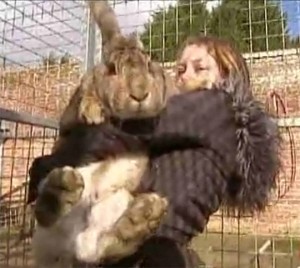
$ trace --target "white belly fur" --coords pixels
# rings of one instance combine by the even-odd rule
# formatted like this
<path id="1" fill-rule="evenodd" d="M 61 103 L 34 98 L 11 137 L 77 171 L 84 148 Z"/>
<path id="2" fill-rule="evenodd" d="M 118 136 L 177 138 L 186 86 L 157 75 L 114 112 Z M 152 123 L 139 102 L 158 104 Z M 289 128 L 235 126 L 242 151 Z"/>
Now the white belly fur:
<path id="1" fill-rule="evenodd" d="M 83 262 L 96 262 L 101 256 L 101 234 L 110 229 L 126 209 L 132 197 L 128 191 L 121 187 L 129 180 L 134 180 L 138 184 L 143 171 L 142 166 L 146 166 L 147 162 L 147 158 L 133 157 L 125 157 L 114 160 L 101 175 L 100 178 L 94 176 L 96 171 L 104 167 L 105 162 L 94 163 L 77 169 L 81 174 L 84 179 L 84 188 L 81 200 L 76 205 L 69 213 L 56 222 L 56 224 L 50 228 L 37 227 L 33 240 L 33 246 L 37 262 L 39 264 L 38 268 L 55 268 L 72 267 L 71 263 L 74 257 Z M 60 261 L 55 261 L 58 257 Z"/>

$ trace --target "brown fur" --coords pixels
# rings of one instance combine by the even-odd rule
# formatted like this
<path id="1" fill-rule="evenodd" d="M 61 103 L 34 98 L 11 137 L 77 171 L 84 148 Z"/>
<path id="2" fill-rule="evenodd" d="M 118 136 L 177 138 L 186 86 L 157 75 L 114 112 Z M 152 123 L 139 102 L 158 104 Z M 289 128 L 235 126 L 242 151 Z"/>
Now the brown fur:
<path id="1" fill-rule="evenodd" d="M 125 37 L 121 35 L 115 16 L 106 1 L 89 1 L 92 12 L 101 30 L 104 43 L 104 62 L 96 66 L 82 77 L 81 81 L 61 117 L 60 124 L 60 136 L 53 148 L 53 154 L 59 151 L 67 143 L 75 125 L 79 123 L 85 123 L 89 125 L 97 124 L 115 118 L 123 120 L 130 119 L 152 118 L 157 116 L 165 106 L 166 101 L 170 95 L 168 85 L 169 81 L 159 64 L 151 61 L 149 57 L 143 50 L 140 42 L 133 36 Z M 83 168 L 76 167 L 60 168 L 54 170 L 47 177 L 46 183 L 37 201 L 36 208 L 36 214 L 39 224 L 39 230 L 35 235 L 35 256 L 39 263 L 51 263 L 52 267 L 62 267 L 71 266 L 69 253 L 86 254 L 82 251 L 72 252 L 72 247 L 67 255 L 61 250 L 53 250 L 52 255 L 47 255 L 48 249 L 47 243 L 43 248 L 41 245 L 45 239 L 54 243 L 57 237 L 56 228 L 68 228 L 68 220 L 64 224 L 63 215 L 67 216 L 82 199 L 82 188 L 92 180 L 106 184 L 108 196 L 114 199 L 114 192 L 111 192 L 110 187 L 115 188 L 114 183 L 120 176 L 120 184 L 115 190 L 128 192 L 129 197 L 136 186 L 132 189 L 126 184 L 122 186 L 122 180 L 130 181 L 130 177 L 125 173 L 110 177 L 101 169 L 89 176 L 82 174 L 73 175 Z M 116 223 L 112 218 L 110 228 L 106 233 L 100 230 L 100 235 L 106 235 L 99 245 L 88 241 L 89 245 L 100 252 L 92 256 L 86 256 L 81 258 L 90 261 L 97 256 L 100 260 L 112 261 L 133 253 L 137 248 L 153 231 L 158 225 L 166 208 L 166 200 L 154 194 L 144 194 L 135 196 L 133 200 Z M 131 168 L 133 164 L 130 155 L 127 156 L 128 168 L 137 183 L 141 176 L 137 169 L 143 170 L 147 168 L 147 155 L 142 150 L 136 155 L 134 160 L 138 165 Z M 109 163 L 110 170 L 117 172 L 120 167 L 116 158 L 114 162 L 109 159 L 97 163 L 103 167 Z M 49 193 L 58 205 L 59 210 L 50 210 L 49 205 Z M 117 203 L 125 208 L 128 201 L 124 198 Z M 102 219 L 110 218 L 110 214 L 103 211 Z M 87 228 L 101 229 L 101 226 L 87 226 Z M 87 165 L 84 169 L 91 173 L 91 168 Z M 60 243 L 62 247 L 69 241 L 64 238 L 64 243 Z M 81 183 L 72 184 L 69 179 L 77 181 Z M 66 191 L 71 184 L 76 187 Z M 113 201 L 108 207 L 114 207 Z M 106 195 L 102 192 L 100 197 Z M 101 207 L 101 202 L 96 203 Z M 97 189 L 96 186 L 90 189 Z M 58 262 L 54 262 L 57 257 Z"/>
<path id="2" fill-rule="evenodd" d="M 74 123 L 83 122 L 90 124 L 102 122 L 112 117 L 116 117 L 120 119 L 145 118 L 157 116 L 164 107 L 167 99 L 170 95 L 174 94 L 171 79 L 164 71 L 159 63 L 151 61 L 149 55 L 145 53 L 142 44 L 135 35 L 123 36 L 115 15 L 112 9 L 106 1 L 88 1 L 91 11 L 96 22 L 101 29 L 103 44 L 103 62 L 94 68 L 83 76 L 79 85 L 62 115 L 60 123 L 60 129 L 62 134 L 66 132 Z"/>
<path id="3" fill-rule="evenodd" d="M 245 88 L 249 88 L 250 81 L 248 68 L 246 63 L 240 52 L 235 48 L 234 44 L 224 39 L 219 38 L 210 36 L 204 36 L 201 35 L 197 36 L 192 36 L 187 38 L 178 52 L 177 57 L 177 61 L 179 61 L 182 55 L 183 51 L 186 47 L 191 45 L 204 46 L 207 48 L 208 52 L 216 61 L 218 65 L 222 77 L 225 81 L 229 76 L 233 77 L 238 76 L 242 77 L 244 82 L 246 86 Z M 216 81 L 211 81 L 209 77 L 200 76 L 194 80 L 188 81 L 188 84 L 185 86 L 190 90 L 194 90 L 198 88 L 212 88 Z M 176 69 L 176 81 L 178 77 L 178 69 Z"/>

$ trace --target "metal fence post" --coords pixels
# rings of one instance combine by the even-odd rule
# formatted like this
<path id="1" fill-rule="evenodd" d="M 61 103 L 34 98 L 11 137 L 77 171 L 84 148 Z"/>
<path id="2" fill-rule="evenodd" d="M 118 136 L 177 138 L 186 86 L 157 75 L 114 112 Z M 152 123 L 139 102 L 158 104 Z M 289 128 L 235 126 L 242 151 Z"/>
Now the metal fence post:
<path id="1" fill-rule="evenodd" d="M 87 22 L 87 30 L 86 47 L 85 62 L 84 67 L 84 71 L 87 71 L 93 67 L 95 62 L 95 55 L 96 41 L 95 24 L 93 18 L 92 18 L 90 9 L 88 9 Z"/>
<path id="2" fill-rule="evenodd" d="M 1 119 L 0 120 L 0 197 L 2 194 L 2 182 L 3 166 L 3 139 L 4 141 L 3 134 L 2 125 L 3 123 Z"/>

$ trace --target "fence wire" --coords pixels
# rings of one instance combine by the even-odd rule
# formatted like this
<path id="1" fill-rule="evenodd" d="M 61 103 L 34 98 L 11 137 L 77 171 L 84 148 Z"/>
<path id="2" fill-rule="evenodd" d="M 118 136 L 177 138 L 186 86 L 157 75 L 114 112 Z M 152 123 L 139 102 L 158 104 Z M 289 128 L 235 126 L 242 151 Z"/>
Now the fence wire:
<path id="1" fill-rule="evenodd" d="M 30 64 L 41 62 L 50 55 L 60 57 L 69 54 L 74 57 L 82 60 L 82 49 L 83 51 L 82 37 L 84 34 L 82 27 L 85 25 L 84 6 L 81 1 L 30 1 L 2 1 L 0 5 L 0 23 L 1 35 L 0 41 L 2 45 L 1 51 L 2 67 L 6 67 L 8 65 L 27 66 Z"/>
<path id="2" fill-rule="evenodd" d="M 50 153 L 57 134 L 57 124 L 49 120 L 45 120 L 41 118 L 34 118 L 29 115 L 21 114 L 7 110 L 0 109 L 1 119 L 1 128 L 2 132 L 0 149 L 1 153 L 0 199 L 0 267 L 32 267 L 33 264 L 30 253 L 30 245 L 31 237 L 34 226 L 32 215 L 25 204 L 27 194 L 28 178 L 28 171 L 32 161 L 37 156 Z"/>
<path id="3" fill-rule="evenodd" d="M 118 17 L 123 33 L 137 32 L 151 57 L 164 64 L 166 71 L 173 75 L 177 49 L 190 34 L 216 35 L 234 42 L 243 54 L 249 67 L 253 92 L 277 118 L 282 130 L 284 145 L 282 150 L 283 168 L 278 177 L 279 186 L 272 203 L 264 214 L 253 217 L 237 218 L 227 218 L 220 212 L 213 214 L 204 233 L 195 238 L 191 246 L 195 248 L 208 267 L 297 268 L 300 264 L 300 180 L 297 165 L 300 149 L 300 103 L 299 98 L 300 76 L 300 1 L 239 0 L 208 1 L 200 0 L 168 0 L 164 1 L 110 1 Z M 89 67 L 101 58 L 101 34 L 96 28 L 96 38 L 93 33 L 95 25 L 89 23 L 84 1 L 35 1 L 31 0 L 17 1 L 4 0 L 0 4 L 0 106 L 0 120 L 1 124 L 0 151 L 0 267 L 33 267 L 30 251 L 30 236 L 19 242 L 20 232 L 32 225 L 24 207 L 28 168 L 33 158 L 39 155 L 48 153 L 56 137 L 56 121 L 83 73 L 82 66 Z"/>

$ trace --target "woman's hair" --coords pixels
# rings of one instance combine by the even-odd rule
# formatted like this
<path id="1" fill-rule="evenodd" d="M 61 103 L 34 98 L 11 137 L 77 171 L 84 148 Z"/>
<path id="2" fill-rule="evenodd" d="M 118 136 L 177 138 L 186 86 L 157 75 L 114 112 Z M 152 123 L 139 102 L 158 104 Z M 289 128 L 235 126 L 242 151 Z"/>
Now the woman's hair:
<path id="1" fill-rule="evenodd" d="M 242 79 L 245 85 L 249 86 L 250 82 L 249 71 L 246 63 L 243 57 L 237 48 L 230 42 L 226 40 L 211 36 L 205 36 L 199 35 L 197 36 L 191 36 L 187 38 L 179 50 L 177 56 L 177 60 L 180 60 L 183 52 L 186 47 L 192 45 L 201 46 L 205 46 L 208 52 L 215 60 L 219 68 L 221 76 L 225 79 L 229 77 L 229 76 L 234 77 L 237 75 Z"/>

